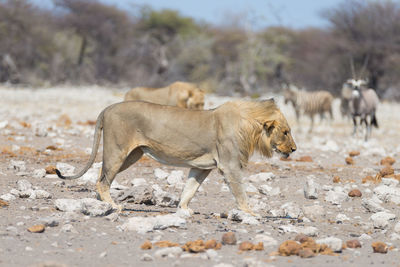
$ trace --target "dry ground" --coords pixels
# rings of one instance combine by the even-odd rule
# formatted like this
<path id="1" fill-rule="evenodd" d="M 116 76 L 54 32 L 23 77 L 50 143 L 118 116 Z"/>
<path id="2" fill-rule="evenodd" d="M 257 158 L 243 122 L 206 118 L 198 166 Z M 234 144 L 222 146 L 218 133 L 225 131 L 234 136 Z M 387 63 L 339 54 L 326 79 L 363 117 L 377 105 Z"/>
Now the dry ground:
<path id="1" fill-rule="evenodd" d="M 73 198 L 80 199 L 95 196 L 93 184 L 70 181 L 62 182 L 50 175 L 43 178 L 34 178 L 32 172 L 60 162 L 71 164 L 78 170 L 86 163 L 92 142 L 93 123 L 101 109 L 122 99 L 123 91 L 92 87 L 86 88 L 20 89 L 0 88 L 0 195 L 8 193 L 15 188 L 18 180 L 24 179 L 52 194 L 52 199 L 39 199 L 19 198 L 9 201 L 9 206 L 0 208 L 0 266 L 34 266 L 49 262 L 71 266 L 212 266 L 224 263 L 243 267 L 246 260 L 250 266 L 360 266 L 365 265 L 388 266 L 398 266 L 400 241 L 394 236 L 397 219 L 400 215 L 398 206 L 390 202 L 380 204 L 388 211 L 397 217 L 384 229 L 376 229 L 369 218 L 373 213 L 366 211 L 361 204 L 363 198 L 370 198 L 378 184 L 362 183 L 362 178 L 369 174 L 374 176 L 383 167 L 378 163 L 386 156 L 393 156 L 397 161 L 394 165 L 395 173 L 399 172 L 399 156 L 400 104 L 382 103 L 377 115 L 381 128 L 373 130 L 371 141 L 364 143 L 361 136 L 355 137 L 350 136 L 352 129 L 350 121 L 341 119 L 338 113 L 338 103 L 335 101 L 335 120 L 331 123 L 327 122 L 317 123 L 313 134 L 306 133 L 310 121 L 303 117 L 300 127 L 294 120 L 294 113 L 291 107 L 284 106 L 280 97 L 276 98 L 292 127 L 298 151 L 292 155 L 292 161 L 283 161 L 276 157 L 267 160 L 253 155 L 246 176 L 262 172 L 272 172 L 277 177 L 266 184 L 281 191 L 278 195 L 272 196 L 250 193 L 254 205 L 262 201 L 262 208 L 258 211 L 263 217 L 258 225 L 249 225 L 213 215 L 227 213 L 235 207 L 232 195 L 224 189 L 223 178 L 215 170 L 211 173 L 191 204 L 196 214 L 186 222 L 186 229 L 172 228 L 141 234 L 131 231 L 121 231 L 120 226 L 130 218 L 136 216 L 153 216 L 175 211 L 174 208 L 128 204 L 116 222 L 103 217 L 91 217 L 80 214 L 69 218 L 62 212 L 55 209 L 54 199 Z M 234 231 L 239 241 L 254 241 L 257 235 L 262 234 L 276 240 L 277 245 L 265 246 L 263 251 L 239 252 L 238 245 L 224 245 L 214 259 L 207 259 L 204 253 L 195 254 L 183 253 L 181 257 L 159 258 L 153 256 L 157 248 L 146 251 L 139 249 L 144 241 L 168 240 L 182 245 L 188 241 L 215 239 L 219 242 L 224 232 Z M 297 256 L 286 257 L 274 255 L 280 243 L 293 238 L 298 234 L 288 229 L 303 229 L 308 226 L 317 227 L 318 233 L 315 239 L 333 236 L 342 240 L 359 239 L 363 247 L 358 249 L 346 249 L 334 256 L 320 255 L 306 260 Z M 179 196 L 181 190 L 156 179 L 152 171 L 157 167 L 167 171 L 182 170 L 187 174 L 186 169 L 163 166 L 147 158 L 142 160 L 118 176 L 116 180 L 121 185 L 130 186 L 130 181 L 135 178 L 144 178 L 150 183 L 157 183 L 167 191 Z M 325 200 L 326 193 L 335 186 L 346 192 L 357 187 L 364 195 L 360 198 L 350 198 L 339 205 L 334 205 Z M 59 226 L 47 227 L 43 233 L 29 233 L 26 228 L 39 223 L 48 216 L 59 216 Z M 311 174 L 314 181 L 320 186 L 317 199 L 305 199 L 303 192 L 304 183 Z M 297 220 L 272 216 L 286 211 L 281 207 L 287 203 L 304 220 Z M 312 219 L 306 217 L 302 211 L 305 206 L 323 206 L 323 213 Z M 387 254 L 373 253 L 371 246 L 373 241 L 383 241 L 391 248 Z M 207 96 L 206 107 L 213 107 L 229 99 L 215 96 Z M 25 161 L 26 170 L 19 173 L 10 167 L 11 160 Z M 355 165 L 346 165 L 345 159 L 350 151 L 359 151 L 361 155 L 354 157 Z M 302 156 L 311 156 L 312 162 L 297 162 Z M 348 216 L 348 220 L 337 222 L 338 213 Z M 142 256 L 146 253 L 153 257 L 152 261 L 141 261 Z M 71 224 L 74 230 L 70 232 L 62 230 L 65 224 Z M 333 183 L 333 176 L 340 176 L 341 183 Z M 40 130 L 45 130 L 48 136 L 41 136 Z M 258 188 L 262 183 L 253 183 Z"/>

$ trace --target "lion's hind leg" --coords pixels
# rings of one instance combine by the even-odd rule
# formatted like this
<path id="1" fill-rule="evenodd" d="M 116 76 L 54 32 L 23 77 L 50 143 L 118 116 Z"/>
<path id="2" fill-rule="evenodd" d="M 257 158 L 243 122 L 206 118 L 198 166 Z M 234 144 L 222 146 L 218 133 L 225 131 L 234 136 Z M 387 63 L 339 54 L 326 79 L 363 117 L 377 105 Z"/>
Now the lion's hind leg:
<path id="1" fill-rule="evenodd" d="M 124 155 L 118 155 L 114 154 L 104 157 L 102 170 L 98 180 L 96 184 L 97 191 L 99 195 L 100 199 L 111 204 L 114 208 L 119 211 L 123 210 L 121 206 L 116 204 L 111 197 L 110 192 L 110 188 L 112 183 L 114 179 L 118 173 L 124 170 L 137 161 L 144 154 L 140 148 L 136 148 L 128 154 L 128 155 L 124 160 Z"/>
<path id="2" fill-rule="evenodd" d="M 197 191 L 201 184 L 205 179 L 207 177 L 211 170 L 206 170 L 194 168 L 191 168 L 189 172 L 188 179 L 186 183 L 183 191 L 181 195 L 181 198 L 179 203 L 178 208 L 186 211 L 191 215 L 193 214 L 192 210 L 187 206 Z"/>

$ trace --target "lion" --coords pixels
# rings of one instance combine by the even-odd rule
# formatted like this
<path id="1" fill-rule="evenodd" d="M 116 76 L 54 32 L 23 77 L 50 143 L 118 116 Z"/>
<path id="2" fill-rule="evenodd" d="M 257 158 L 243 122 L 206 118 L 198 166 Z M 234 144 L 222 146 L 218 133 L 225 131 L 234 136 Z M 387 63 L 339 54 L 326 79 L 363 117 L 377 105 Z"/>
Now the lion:
<path id="1" fill-rule="evenodd" d="M 261 101 L 238 101 L 228 102 L 212 110 L 193 110 L 144 102 L 131 101 L 114 104 L 104 109 L 98 116 L 95 129 L 92 153 L 87 164 L 78 174 L 71 176 L 64 176 L 56 169 L 57 176 L 63 179 L 75 179 L 81 177 L 90 167 L 94 162 L 100 142 L 101 133 L 103 130 L 103 164 L 96 186 L 99 198 L 109 203 L 120 212 L 122 207 L 115 204 L 110 195 L 110 187 L 116 175 L 129 167 L 141 158 L 144 153 L 162 164 L 190 168 L 188 178 L 181 195 L 178 207 L 188 214 L 194 214 L 187 206 L 204 180 L 213 169 L 217 168 L 224 177 L 235 199 L 238 208 L 250 214 L 254 214 L 249 208 L 241 174 L 252 154 L 257 150 L 262 156 L 271 157 L 274 151 L 279 153 L 286 157 L 296 150 L 296 145 L 292 137 L 290 128 L 285 117 L 280 111 L 273 99 Z"/>
<path id="2" fill-rule="evenodd" d="M 156 88 L 138 87 L 134 88 L 127 92 L 124 98 L 124 101 L 138 100 L 164 105 L 177 106 L 177 107 L 193 109 L 204 109 L 204 92 L 198 88 L 195 84 L 184 82 L 177 81 L 164 88 Z"/>

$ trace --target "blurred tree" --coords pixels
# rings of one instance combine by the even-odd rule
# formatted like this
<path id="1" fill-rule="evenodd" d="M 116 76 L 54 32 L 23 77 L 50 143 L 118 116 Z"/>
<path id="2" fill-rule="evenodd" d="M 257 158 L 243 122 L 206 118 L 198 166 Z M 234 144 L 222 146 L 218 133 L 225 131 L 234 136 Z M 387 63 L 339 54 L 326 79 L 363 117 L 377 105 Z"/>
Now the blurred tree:
<path id="1" fill-rule="evenodd" d="M 366 61 L 366 71 L 363 78 L 369 78 L 369 84 L 379 92 L 385 89 L 380 83 L 381 79 L 385 76 L 389 74 L 389 70 L 396 66 L 391 64 L 399 62 L 393 59 L 393 55 L 398 55 L 400 52 L 400 3 L 392 1 L 373 1 L 352 0 L 344 2 L 336 8 L 326 11 L 324 14 L 330 22 L 332 26 L 331 30 L 334 38 L 339 40 L 338 45 L 338 50 L 343 54 L 354 58 L 356 68 L 360 74 L 363 65 Z"/>

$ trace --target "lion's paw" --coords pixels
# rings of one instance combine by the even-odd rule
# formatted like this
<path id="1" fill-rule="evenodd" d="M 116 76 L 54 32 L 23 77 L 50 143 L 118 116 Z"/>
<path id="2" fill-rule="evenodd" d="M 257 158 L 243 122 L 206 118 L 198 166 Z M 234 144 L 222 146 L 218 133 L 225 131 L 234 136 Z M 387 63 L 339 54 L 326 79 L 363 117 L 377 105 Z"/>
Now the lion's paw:
<path id="1" fill-rule="evenodd" d="M 182 218 L 188 218 L 192 216 L 193 215 L 193 211 L 189 208 L 185 209 L 181 208 L 178 208 L 176 212 L 176 215 Z"/>

